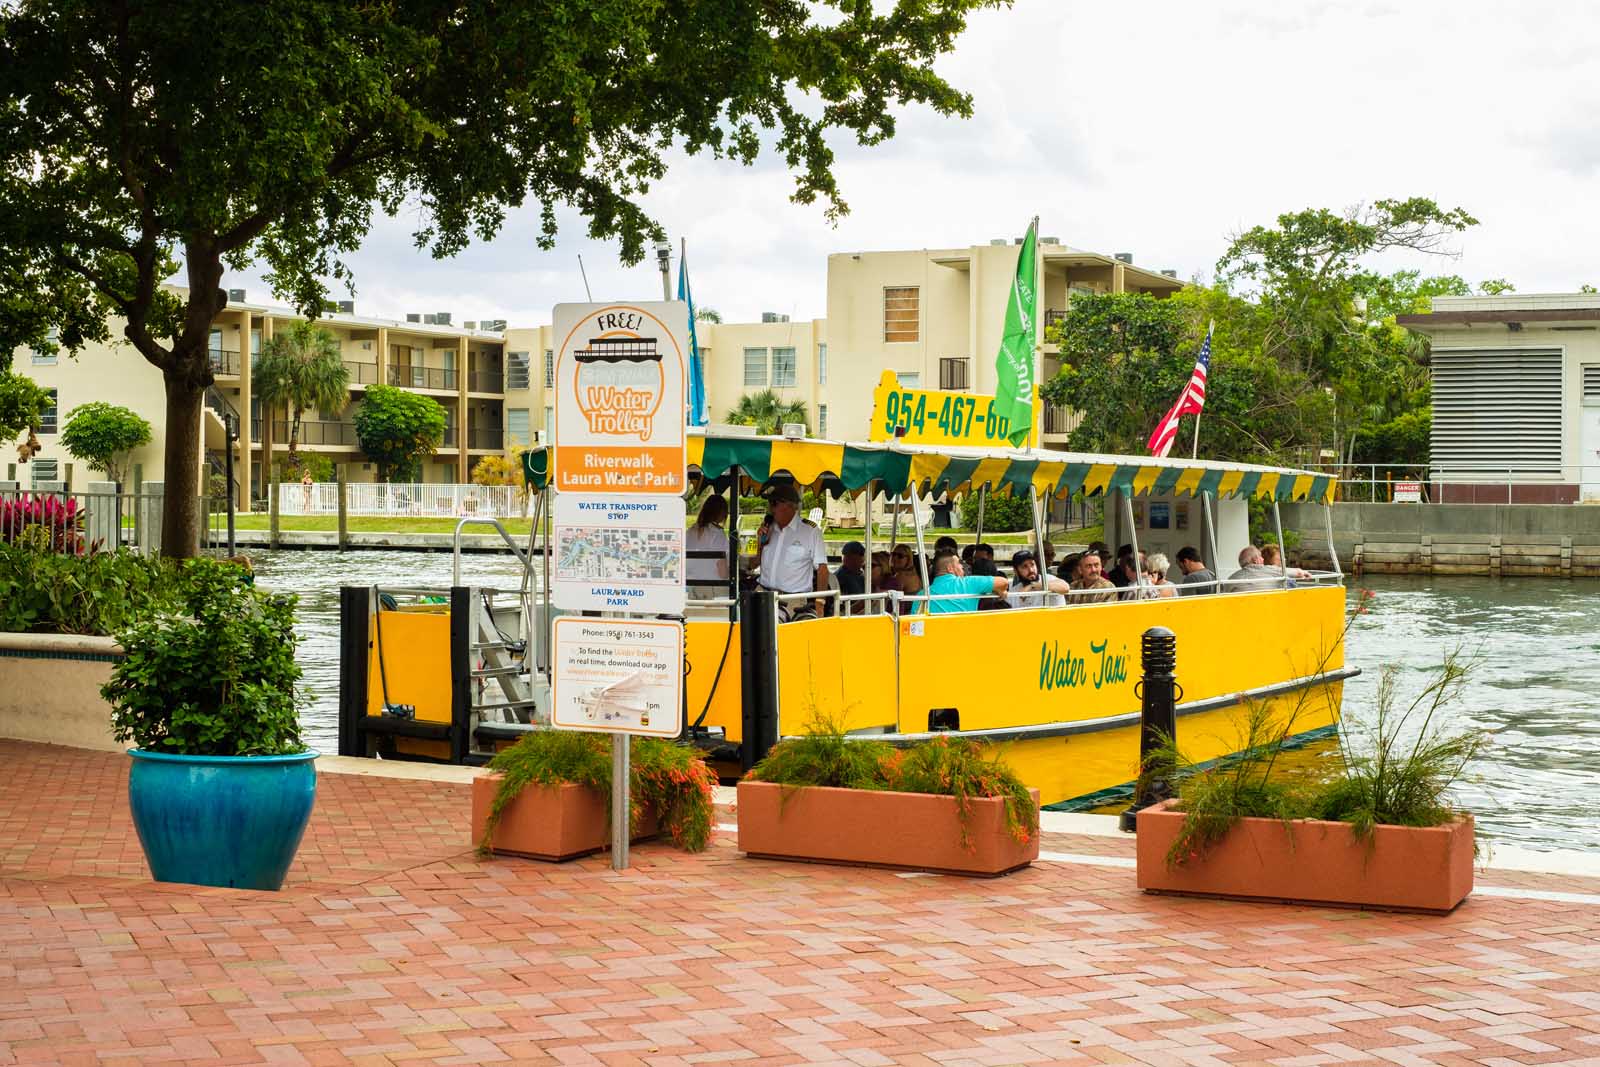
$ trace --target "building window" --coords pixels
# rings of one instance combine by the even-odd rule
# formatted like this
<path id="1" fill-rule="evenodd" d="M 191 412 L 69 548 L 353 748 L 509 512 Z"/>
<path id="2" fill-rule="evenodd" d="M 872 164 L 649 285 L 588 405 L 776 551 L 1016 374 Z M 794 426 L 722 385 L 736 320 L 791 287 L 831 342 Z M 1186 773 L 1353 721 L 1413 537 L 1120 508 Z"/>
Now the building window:
<path id="1" fill-rule="evenodd" d="M 817 362 L 818 372 L 818 384 L 827 384 L 828 360 L 828 347 L 825 343 L 818 346 Z"/>
<path id="2" fill-rule="evenodd" d="M 920 389 L 920 373 L 912 372 L 895 372 L 899 386 L 904 389 Z"/>
<path id="3" fill-rule="evenodd" d="M 37 458 L 32 461 L 32 483 L 36 486 L 43 482 L 55 481 L 59 479 L 60 475 L 58 460 Z"/>
<path id="4" fill-rule="evenodd" d="M 48 403 L 41 413 L 38 434 L 54 434 L 58 432 L 58 404 L 57 389 L 49 388 L 44 390 L 48 397 Z"/>
<path id="5" fill-rule="evenodd" d="M 828 431 L 828 409 L 826 404 L 819 404 L 817 410 L 817 434 L 818 438 L 826 439 Z"/>
<path id="6" fill-rule="evenodd" d="M 511 352 L 508 356 L 508 370 L 506 384 L 507 390 L 526 389 L 530 387 L 530 356 L 528 352 Z"/>
<path id="7" fill-rule="evenodd" d="M 891 343 L 916 342 L 920 339 L 920 291 L 918 287 L 891 287 L 884 290 L 884 340 Z"/>
<path id="8" fill-rule="evenodd" d="M 546 349 L 544 355 L 544 384 L 546 389 L 553 389 L 554 385 L 555 371 L 555 355 L 554 351 L 550 349 Z"/>
<path id="9" fill-rule="evenodd" d="M 796 383 L 796 350 L 792 347 L 776 347 L 771 350 L 772 354 L 772 386 L 777 387 L 794 387 Z"/>
<path id="10" fill-rule="evenodd" d="M 39 349 L 30 349 L 32 366 L 53 366 L 58 364 L 58 351 L 47 352 Z M 56 344 L 59 339 L 59 331 L 53 328 L 48 331 L 46 341 L 51 344 Z"/>
<path id="11" fill-rule="evenodd" d="M 959 358 L 940 358 L 940 389 L 950 391 L 963 391 L 969 388 L 968 368 L 970 361 L 964 357 Z"/>
<path id="12" fill-rule="evenodd" d="M 767 348 L 752 348 L 746 347 L 744 351 L 744 384 L 747 387 L 768 385 L 767 368 Z"/>
<path id="13" fill-rule="evenodd" d="M 553 436 L 554 418 L 553 411 L 553 407 L 548 406 L 544 408 L 543 419 L 543 428 L 541 432 L 541 442 L 547 444 L 551 443 Z"/>
<path id="14" fill-rule="evenodd" d="M 525 409 L 507 409 L 507 446 L 526 446 L 532 443 L 530 432 L 530 410 Z"/>

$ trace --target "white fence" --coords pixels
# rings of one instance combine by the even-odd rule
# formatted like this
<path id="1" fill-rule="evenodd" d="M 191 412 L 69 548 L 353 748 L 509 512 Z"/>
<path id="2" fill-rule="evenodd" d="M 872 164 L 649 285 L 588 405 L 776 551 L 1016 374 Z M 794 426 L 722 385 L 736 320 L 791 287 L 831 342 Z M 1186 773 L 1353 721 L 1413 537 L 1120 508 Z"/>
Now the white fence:
<path id="1" fill-rule="evenodd" d="M 347 482 L 347 514 L 352 516 L 481 517 L 525 517 L 528 513 L 528 500 L 523 490 L 513 486 L 485 486 L 473 484 L 398 484 Z M 338 511 L 338 483 L 314 483 L 286 482 L 279 484 L 279 514 L 284 515 L 336 515 Z"/>

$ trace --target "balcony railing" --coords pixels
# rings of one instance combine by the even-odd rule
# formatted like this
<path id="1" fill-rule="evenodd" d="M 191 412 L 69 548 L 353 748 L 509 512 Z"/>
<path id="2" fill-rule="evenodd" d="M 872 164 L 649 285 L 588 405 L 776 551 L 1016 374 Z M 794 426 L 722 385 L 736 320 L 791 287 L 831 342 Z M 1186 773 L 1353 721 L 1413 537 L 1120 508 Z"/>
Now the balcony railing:
<path id="1" fill-rule="evenodd" d="M 299 445 L 315 446 L 354 447 L 359 444 L 355 427 L 352 423 L 334 421 L 322 421 L 302 420 L 299 429 Z M 273 425 L 274 442 L 280 446 L 288 443 L 291 426 L 289 421 L 275 421 Z"/>
<path id="2" fill-rule="evenodd" d="M 349 375 L 349 384 L 353 386 L 378 384 L 378 365 L 374 362 L 361 362 L 345 360 L 343 364 Z"/>
<path id="3" fill-rule="evenodd" d="M 498 451 L 504 448 L 505 430 L 497 428 L 488 429 L 475 427 L 469 430 L 469 448 L 475 450 L 487 450 Z"/>
<path id="4" fill-rule="evenodd" d="M 1068 434 L 1075 430 L 1082 421 L 1082 414 L 1064 405 L 1046 404 L 1043 412 L 1044 434 L 1049 435 L 1057 434 L 1062 435 Z"/>
<path id="5" fill-rule="evenodd" d="M 389 384 L 403 387 L 439 390 L 455 390 L 458 386 L 457 372 L 452 368 L 438 368 L 400 365 L 390 367 L 388 373 Z"/>
<path id="6" fill-rule="evenodd" d="M 468 381 L 468 389 L 473 392 L 488 393 L 503 393 L 505 389 L 505 377 L 502 371 L 496 370 L 475 370 L 469 372 Z"/>
<path id="7" fill-rule="evenodd" d="M 209 348 L 210 363 L 214 374 L 218 376 L 239 377 L 241 367 L 239 351 L 217 348 Z"/>

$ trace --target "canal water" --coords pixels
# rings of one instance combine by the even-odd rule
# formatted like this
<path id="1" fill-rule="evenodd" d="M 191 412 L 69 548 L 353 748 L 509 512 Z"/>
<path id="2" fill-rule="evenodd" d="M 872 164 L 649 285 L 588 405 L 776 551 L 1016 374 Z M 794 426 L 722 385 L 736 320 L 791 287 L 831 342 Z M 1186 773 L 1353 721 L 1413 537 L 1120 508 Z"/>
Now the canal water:
<path id="1" fill-rule="evenodd" d="M 1491 730 L 1494 746 L 1456 793 L 1462 805 L 1474 811 L 1484 836 L 1535 849 L 1600 849 L 1600 583 L 1551 579 L 1373 577 L 1350 583 L 1352 602 L 1362 587 L 1376 593 L 1368 612 L 1356 618 L 1349 634 L 1347 662 L 1365 671 L 1345 687 L 1345 715 L 1369 716 L 1383 664 L 1396 664 L 1401 697 L 1416 693 L 1447 653 L 1458 649 L 1475 663 L 1461 700 L 1450 710 L 1450 724 Z M 281 551 L 254 556 L 261 586 L 300 595 L 300 656 L 312 700 L 304 713 L 307 739 L 319 751 L 337 751 L 338 589 L 341 585 L 449 586 L 452 560 L 447 553 Z M 501 555 L 464 556 L 462 582 L 511 589 L 518 584 L 513 563 Z M 1241 634 L 1238 654 L 1251 655 L 1249 634 Z"/>

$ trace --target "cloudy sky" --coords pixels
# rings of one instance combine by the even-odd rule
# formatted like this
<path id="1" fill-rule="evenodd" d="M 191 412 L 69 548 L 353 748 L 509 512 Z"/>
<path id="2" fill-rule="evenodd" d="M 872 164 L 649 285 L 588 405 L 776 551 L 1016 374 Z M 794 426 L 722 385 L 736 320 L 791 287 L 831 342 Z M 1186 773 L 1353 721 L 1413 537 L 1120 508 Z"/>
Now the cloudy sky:
<path id="1" fill-rule="evenodd" d="M 825 258 L 829 252 L 959 246 L 1020 234 L 1036 212 L 1044 234 L 1102 253 L 1131 251 L 1140 265 L 1205 278 L 1232 233 L 1287 211 L 1420 195 L 1465 208 L 1481 221 L 1457 242 L 1460 259 L 1422 264 L 1472 281 L 1504 276 L 1522 292 L 1569 291 L 1600 280 L 1600 223 L 1591 211 L 1600 157 L 1600 85 L 1592 56 L 1600 9 L 1587 2 L 1441 0 L 1221 0 L 1217 2 L 1017 0 L 1013 10 L 980 14 L 940 72 L 974 96 L 975 116 L 967 122 L 910 110 L 895 141 L 871 150 L 841 143 L 837 171 L 851 214 L 833 228 L 818 207 L 790 204 L 791 182 L 776 159 L 752 167 L 685 159 L 646 201 L 674 238 L 687 237 L 696 301 L 740 322 L 774 310 L 799 318 L 825 316 Z M 614 244 L 588 242 L 570 212 L 554 251 L 538 250 L 536 212 L 513 216 L 498 239 L 443 262 L 412 250 L 407 219 L 381 220 L 354 263 L 358 312 L 397 318 L 410 311 L 451 311 L 457 321 L 505 317 L 515 326 L 547 323 L 553 303 L 583 298 L 580 254 L 596 299 L 648 298 L 660 292 L 653 262 L 623 269 Z M 227 284 L 267 296 L 259 278 L 231 275 Z"/>

